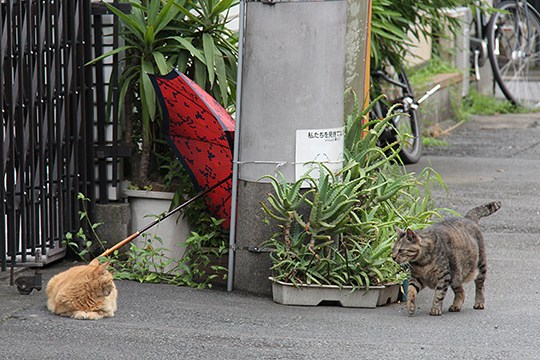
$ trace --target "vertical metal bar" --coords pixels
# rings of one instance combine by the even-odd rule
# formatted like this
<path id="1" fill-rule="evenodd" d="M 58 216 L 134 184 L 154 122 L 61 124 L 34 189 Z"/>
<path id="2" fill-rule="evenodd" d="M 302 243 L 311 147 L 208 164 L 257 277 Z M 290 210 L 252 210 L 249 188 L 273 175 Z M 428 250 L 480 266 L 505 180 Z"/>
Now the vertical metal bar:
<path id="1" fill-rule="evenodd" d="M 76 2 L 75 14 L 74 18 L 78 20 L 75 26 L 75 39 L 76 45 L 74 49 L 76 62 L 75 66 L 77 77 L 76 95 L 77 101 L 77 113 L 80 114 L 78 131 L 75 138 L 80 140 L 73 145 L 80 150 L 76 159 L 77 163 L 76 169 L 78 177 L 78 185 L 76 189 L 76 193 L 80 192 L 90 196 L 88 193 L 89 187 L 89 176 L 87 163 L 90 161 L 91 152 L 88 152 L 88 148 L 87 144 L 91 142 L 87 137 L 92 135 L 87 133 L 87 123 L 92 114 L 87 111 L 87 102 L 85 82 L 86 72 L 84 59 L 85 35 L 86 30 L 85 26 L 84 17 L 85 4 L 88 0 L 81 0 Z M 76 200 L 77 209 L 80 209 L 80 201 Z"/>
<path id="2" fill-rule="evenodd" d="M 120 70 L 119 66 L 120 54 L 114 54 L 112 64 L 112 75 L 110 79 L 109 87 L 112 87 L 113 100 L 112 103 L 112 126 L 113 130 L 112 137 L 113 155 L 112 160 L 112 185 L 115 189 L 119 184 L 119 178 L 118 169 L 119 159 L 118 154 L 119 140 L 120 134 L 119 136 L 120 121 L 118 107 L 119 109 L 119 97 L 117 96 L 119 89 L 118 90 L 119 82 L 119 74 Z M 113 21 L 113 49 L 117 49 L 120 45 L 120 31 L 119 22 L 116 17 L 112 17 Z M 113 5 L 118 8 L 119 0 L 114 0 Z"/>
<path id="3" fill-rule="evenodd" d="M 36 66 L 36 49 L 35 28 L 36 28 L 34 0 L 30 0 L 26 2 L 26 39 L 25 54 L 28 70 L 25 71 L 26 85 L 25 91 L 26 93 L 25 99 L 27 110 L 27 131 L 28 136 L 27 155 L 27 164 L 26 171 L 27 175 L 25 187 L 26 189 L 27 212 L 26 214 L 27 218 L 26 223 L 28 224 L 27 237 L 20 240 L 26 242 L 31 254 L 35 257 L 37 247 L 39 243 L 39 230 L 37 219 L 36 180 L 37 182 L 36 165 L 36 135 L 38 126 L 38 118 L 36 112 L 37 108 L 36 99 L 36 84 L 35 77 L 38 70 Z"/>
<path id="4" fill-rule="evenodd" d="M 107 203 L 108 198 L 107 189 L 107 159 L 104 153 L 107 145 L 106 142 L 105 131 L 106 127 L 105 114 L 105 99 L 104 70 L 103 61 L 95 63 L 96 83 L 96 104 L 97 126 L 97 147 L 102 154 L 98 154 L 97 162 L 98 164 L 98 169 L 99 203 Z M 94 16 L 94 56 L 99 58 L 103 53 L 103 24 L 101 15 Z"/>
<path id="5" fill-rule="evenodd" d="M 78 51 L 81 45 L 81 28 L 80 13 L 82 4 L 85 0 L 69 1 L 69 14 L 68 21 L 71 39 L 71 45 L 69 51 L 71 78 L 69 82 L 70 88 L 70 116 L 67 120 L 71 122 L 73 126 L 70 141 L 71 164 L 69 172 L 72 183 L 70 190 L 69 200 L 71 205 L 70 217 L 72 217 L 73 230 L 79 227 L 79 216 L 77 216 L 80 206 L 78 199 L 78 192 L 85 192 L 86 188 L 86 170 L 83 159 L 86 148 L 85 144 L 87 140 L 83 135 L 86 114 L 82 110 L 84 102 L 82 88 L 84 73 L 81 63 L 81 55 Z"/>
<path id="6" fill-rule="evenodd" d="M 239 0 L 239 33 L 238 44 L 239 48 L 238 59 L 237 84 L 236 104 L 235 137 L 233 151 L 232 193 L 231 194 L 231 217 L 229 241 L 228 275 L 227 284 L 227 291 L 232 291 L 234 282 L 235 247 L 236 243 L 236 229 L 237 199 L 238 177 L 238 165 L 239 147 L 240 131 L 241 109 L 242 72 L 243 58 L 244 31 L 245 13 L 245 0 Z"/>
<path id="7" fill-rule="evenodd" d="M 54 156 L 56 180 L 55 182 L 53 211 L 55 212 L 57 226 L 55 226 L 55 239 L 60 240 L 65 228 L 65 217 L 63 213 L 64 187 L 63 171 L 64 165 L 64 160 L 63 156 L 64 150 L 62 122 L 63 120 L 62 113 L 64 104 L 64 89 L 61 82 L 62 70 L 62 52 L 61 45 L 63 40 L 61 37 L 63 30 L 63 26 L 61 14 L 61 7 L 59 1 L 54 1 L 54 36 L 53 40 L 54 48 L 53 52 L 54 70 L 53 87 L 55 102 L 55 134 L 54 145 L 56 150 Z"/>
<path id="8" fill-rule="evenodd" d="M 94 159 L 93 152 L 93 134 L 92 130 L 93 110 L 92 94 L 87 85 L 91 78 L 91 69 L 85 65 L 87 56 L 91 53 L 91 46 L 89 53 L 85 52 L 90 44 L 90 35 L 91 28 L 89 27 L 90 13 L 90 5 L 88 0 L 81 0 L 76 3 L 74 19 L 74 40 L 77 45 L 73 48 L 74 52 L 72 57 L 75 61 L 74 68 L 77 74 L 76 85 L 76 103 L 79 122 L 76 133 L 74 134 L 75 138 L 80 139 L 73 145 L 79 152 L 73 159 L 78 163 L 75 167 L 78 177 L 78 183 L 75 192 L 81 192 L 91 199 L 90 204 L 93 204 L 94 194 L 93 163 Z M 80 211 L 81 203 L 75 195 L 75 208 Z M 79 227 L 80 225 L 79 217 L 74 218 Z"/>
<path id="9" fill-rule="evenodd" d="M 4 149 L 6 156 L 5 162 L 6 176 L 6 212 L 7 224 L 6 228 L 7 248 L 7 254 L 10 258 L 11 268 L 15 266 L 16 259 L 15 218 L 15 165 L 14 158 L 15 154 L 14 127 L 15 99 L 13 87 L 7 86 L 5 89 L 6 100 L 9 104 L 6 110 L 6 131 L 8 140 Z M 7 0 L 5 33 L 6 43 L 6 59 L 3 70 L 4 74 L 4 79 L 9 83 L 14 83 L 13 68 L 13 61 L 14 57 L 13 48 L 13 38 L 14 34 L 13 11 L 14 5 L 12 0 Z"/>
<path id="10" fill-rule="evenodd" d="M 69 26 L 70 42 L 69 55 L 69 66 L 70 78 L 68 79 L 70 104 L 69 115 L 65 120 L 72 124 L 70 139 L 70 160 L 69 175 L 71 182 L 69 197 L 69 202 L 71 207 L 69 215 L 71 218 L 73 229 L 77 226 L 78 220 L 79 201 L 77 199 L 77 195 L 82 189 L 83 180 L 86 174 L 81 162 L 81 156 L 84 156 L 84 144 L 85 140 L 81 135 L 81 125 L 84 121 L 85 114 L 81 111 L 82 100 L 81 85 L 81 77 L 83 74 L 83 69 L 79 67 L 79 53 L 78 55 L 80 29 L 79 12 L 83 0 L 77 0 L 73 1 L 69 1 L 67 23 Z"/>
<path id="11" fill-rule="evenodd" d="M 47 195 L 47 180 L 46 176 L 47 172 L 46 151 L 48 128 L 47 114 L 46 113 L 48 108 L 46 104 L 45 83 L 46 66 L 45 57 L 47 52 L 46 33 L 46 24 L 49 20 L 42 2 L 38 0 L 36 3 L 36 27 L 38 40 L 36 42 L 37 96 L 36 100 L 39 125 L 38 134 L 38 150 L 37 172 L 38 172 L 36 189 L 38 196 L 39 230 L 41 242 L 41 254 L 46 254 L 46 250 L 50 239 L 48 236 Z"/>
<path id="12" fill-rule="evenodd" d="M 5 183 L 2 180 L 2 185 L 0 193 L 0 271 L 6 271 L 7 265 L 7 248 L 6 217 Z M 7 114 L 6 110 L 4 107 L 5 103 L 4 92 L 4 86 L 0 86 L 0 112 L 2 119 L 2 131 L 0 135 L 0 139 L 1 143 L 0 148 L 0 157 L 1 161 L 0 166 L 0 179 L 6 179 L 5 167 L 7 154 L 5 153 L 3 144 L 6 144 L 5 134 L 6 136 Z M 2 19 L 2 23 L 0 25 L 0 84 L 4 84 L 4 58 L 7 52 L 6 49 L 7 45 L 4 36 L 6 32 L 7 18 L 5 18 L 7 2 L 0 2 L 0 19 Z"/>
<path id="13" fill-rule="evenodd" d="M 65 195 L 64 202 L 65 215 L 68 220 L 68 231 L 74 231 L 77 227 L 78 222 L 77 209 L 77 200 L 78 177 L 76 161 L 78 157 L 79 149 L 77 145 L 79 124 L 80 119 L 77 112 L 77 82 L 78 78 L 77 73 L 75 53 L 76 44 L 75 27 L 74 25 L 77 20 L 74 11 L 79 1 L 65 1 L 63 5 L 64 34 L 65 44 L 63 56 L 64 58 L 64 75 L 65 99 L 63 115 L 63 119 L 65 126 L 64 140 L 66 144 L 64 156 L 66 161 L 65 176 Z"/>
<path id="14" fill-rule="evenodd" d="M 83 3 L 83 10 L 81 13 L 81 27 L 83 31 L 83 46 L 80 50 L 81 60 L 81 65 L 84 69 L 84 92 L 82 96 L 84 103 L 83 111 L 87 114 L 83 125 L 85 128 L 85 152 L 86 158 L 83 163 L 86 167 L 86 187 L 84 191 L 91 200 L 91 204 L 96 197 L 95 190 L 96 174 L 94 164 L 95 155 L 93 130 L 94 110 L 93 79 L 93 75 L 92 66 L 86 66 L 85 64 L 92 59 L 92 15 L 91 2 L 86 0 Z"/>
<path id="15" fill-rule="evenodd" d="M 26 262 L 26 243 L 24 240 L 27 234 L 27 230 L 25 225 L 26 205 L 25 182 L 26 156 L 26 148 L 25 144 L 27 140 L 24 127 L 26 124 L 25 116 L 27 111 L 25 100 L 26 95 L 24 91 L 25 87 L 25 72 L 27 69 L 25 62 L 25 47 L 23 29 L 24 19 L 24 14 L 23 1 L 17 2 L 17 14 L 18 18 L 17 29 L 17 51 L 16 56 L 17 62 L 15 83 L 16 81 L 18 89 L 16 94 L 17 100 L 15 119 L 15 124 L 17 144 L 17 171 L 16 188 L 18 200 L 17 218 L 18 222 L 16 229 L 17 237 L 17 252 L 21 254 L 21 262 Z"/>
<path id="16" fill-rule="evenodd" d="M 61 155 L 63 163 L 62 186 L 63 201 L 59 205 L 62 210 L 62 215 L 66 220 L 65 224 L 67 227 L 59 234 L 61 238 L 65 232 L 73 230 L 71 211 L 71 193 L 72 189 L 71 166 L 71 148 L 72 144 L 71 139 L 73 132 L 73 119 L 70 119 L 71 109 L 71 78 L 72 74 L 70 66 L 70 47 L 72 46 L 68 19 L 72 16 L 69 11 L 70 1 L 61 2 L 61 10 L 59 14 L 61 18 L 59 22 L 62 24 L 62 30 L 59 35 L 62 45 L 62 52 L 60 56 L 62 60 L 62 66 L 61 70 L 62 78 L 63 102 L 60 116 L 60 120 L 62 124 L 63 130 L 60 135 L 63 146 L 63 151 Z"/>
<path id="17" fill-rule="evenodd" d="M 46 65 L 45 74 L 45 81 L 46 105 L 47 109 L 46 114 L 47 127 L 46 142 L 46 159 L 47 166 L 46 170 L 47 174 L 45 187 L 46 196 L 47 230 L 47 237 L 49 240 L 49 248 L 55 248 L 55 237 L 58 221 L 55 215 L 55 193 L 56 189 L 55 180 L 55 108 L 56 96 L 53 86 L 54 78 L 54 56 L 53 52 L 54 14 L 50 1 L 45 1 L 45 9 L 44 13 L 45 23 L 45 61 Z"/>

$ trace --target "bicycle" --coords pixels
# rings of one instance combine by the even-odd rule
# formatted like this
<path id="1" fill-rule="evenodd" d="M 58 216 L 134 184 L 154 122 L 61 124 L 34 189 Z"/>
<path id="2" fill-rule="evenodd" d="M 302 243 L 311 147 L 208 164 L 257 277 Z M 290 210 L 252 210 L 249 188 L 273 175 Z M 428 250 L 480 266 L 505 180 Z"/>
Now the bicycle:
<path id="1" fill-rule="evenodd" d="M 471 27 L 472 32 L 470 46 L 473 65 L 476 79 L 479 80 L 479 68 L 488 56 L 492 69 L 494 78 L 504 96 L 514 104 L 530 108 L 540 106 L 540 15 L 536 9 L 525 0 L 506 0 L 495 6 L 496 11 L 492 14 L 487 24 L 485 14 L 477 5 L 475 9 Z"/>
<path id="2" fill-rule="evenodd" d="M 399 157 L 404 164 L 412 164 L 418 162 L 422 154 L 422 145 L 420 119 L 418 108 L 420 104 L 439 89 L 441 85 L 436 85 L 418 100 L 416 100 L 407 75 L 404 69 L 397 70 L 392 66 L 388 66 L 383 69 L 378 69 L 371 72 L 371 85 L 370 98 L 375 99 L 381 94 L 386 94 L 386 99 L 377 101 L 371 110 L 370 115 L 370 119 L 383 119 L 393 105 L 395 115 L 391 120 L 391 125 L 386 128 L 379 138 L 379 142 L 381 147 L 392 144 L 396 144 L 399 151 Z"/>

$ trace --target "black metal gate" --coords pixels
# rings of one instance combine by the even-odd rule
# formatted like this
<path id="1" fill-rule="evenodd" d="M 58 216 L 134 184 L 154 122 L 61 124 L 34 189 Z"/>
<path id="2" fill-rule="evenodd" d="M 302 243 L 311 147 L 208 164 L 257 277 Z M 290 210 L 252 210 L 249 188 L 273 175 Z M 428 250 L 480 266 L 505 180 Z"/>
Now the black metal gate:
<path id="1" fill-rule="evenodd" d="M 103 45 L 94 46 L 92 7 L 90 0 L 0 0 L 1 33 L 0 62 L 2 130 L 0 152 L 0 172 L 3 182 L 0 194 L 0 256 L 0 270 L 5 271 L 7 266 L 40 266 L 64 256 L 66 249 L 62 241 L 66 232 L 75 231 L 80 228 L 78 192 L 93 200 L 99 185 L 95 180 L 97 171 L 103 173 L 96 164 L 118 159 L 114 147 L 117 138 L 106 140 L 100 131 L 95 131 L 94 113 L 103 114 L 104 101 L 94 102 L 104 90 L 103 69 L 85 65 Z M 101 143 L 94 144 L 95 132 L 99 135 Z M 94 75 L 99 89 L 94 92 Z M 103 192 L 100 200 L 108 201 Z M 113 130 L 113 136 L 117 136 L 118 130 Z M 96 161 L 95 152 L 101 154 Z M 101 28 L 94 33 L 100 36 Z M 102 114 L 100 120 L 105 127 Z"/>

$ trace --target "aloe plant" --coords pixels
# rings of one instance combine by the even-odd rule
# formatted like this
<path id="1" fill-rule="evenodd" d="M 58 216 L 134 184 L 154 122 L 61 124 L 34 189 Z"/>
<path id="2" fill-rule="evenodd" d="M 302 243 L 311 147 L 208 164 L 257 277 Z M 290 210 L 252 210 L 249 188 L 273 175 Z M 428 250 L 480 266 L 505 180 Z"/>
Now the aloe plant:
<path id="1" fill-rule="evenodd" d="M 316 179 L 309 173 L 289 184 L 282 175 L 267 176 L 274 190 L 260 206 L 277 227 L 275 234 L 264 245 L 274 249 L 271 255 L 273 263 L 271 268 L 274 279 L 297 284 L 330 284 L 357 288 L 399 281 L 406 276 L 402 269 L 391 259 L 391 247 L 395 239 L 394 226 L 420 228 L 429 224 L 434 216 L 438 216 L 440 210 L 434 208 L 430 195 L 430 184 L 434 180 L 444 185 L 438 174 L 428 168 L 418 175 L 407 173 L 390 148 L 377 148 L 377 136 L 383 127 L 388 125 L 390 117 L 370 122 L 357 128 L 366 114 L 357 109 L 349 116 L 345 127 L 346 161 L 342 170 L 334 174 L 325 164 L 319 164 L 319 174 Z M 302 184 L 309 184 L 309 189 L 302 189 Z"/>

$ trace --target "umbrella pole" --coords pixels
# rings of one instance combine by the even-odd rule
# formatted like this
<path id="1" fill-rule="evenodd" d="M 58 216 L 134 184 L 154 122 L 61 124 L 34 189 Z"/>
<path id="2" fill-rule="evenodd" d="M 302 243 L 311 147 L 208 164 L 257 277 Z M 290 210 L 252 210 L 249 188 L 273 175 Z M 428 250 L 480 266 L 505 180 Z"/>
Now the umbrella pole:
<path id="1" fill-rule="evenodd" d="M 114 252 L 128 243 L 132 241 L 140 235 L 160 222 L 165 219 L 176 213 L 182 209 L 210 192 L 227 181 L 229 180 L 230 176 L 229 176 L 211 187 L 205 190 L 200 192 L 196 195 L 190 199 L 181 204 L 169 212 L 161 216 L 141 229 L 124 239 L 112 247 L 106 250 L 101 254 L 97 257 L 104 257 L 108 256 Z"/>

